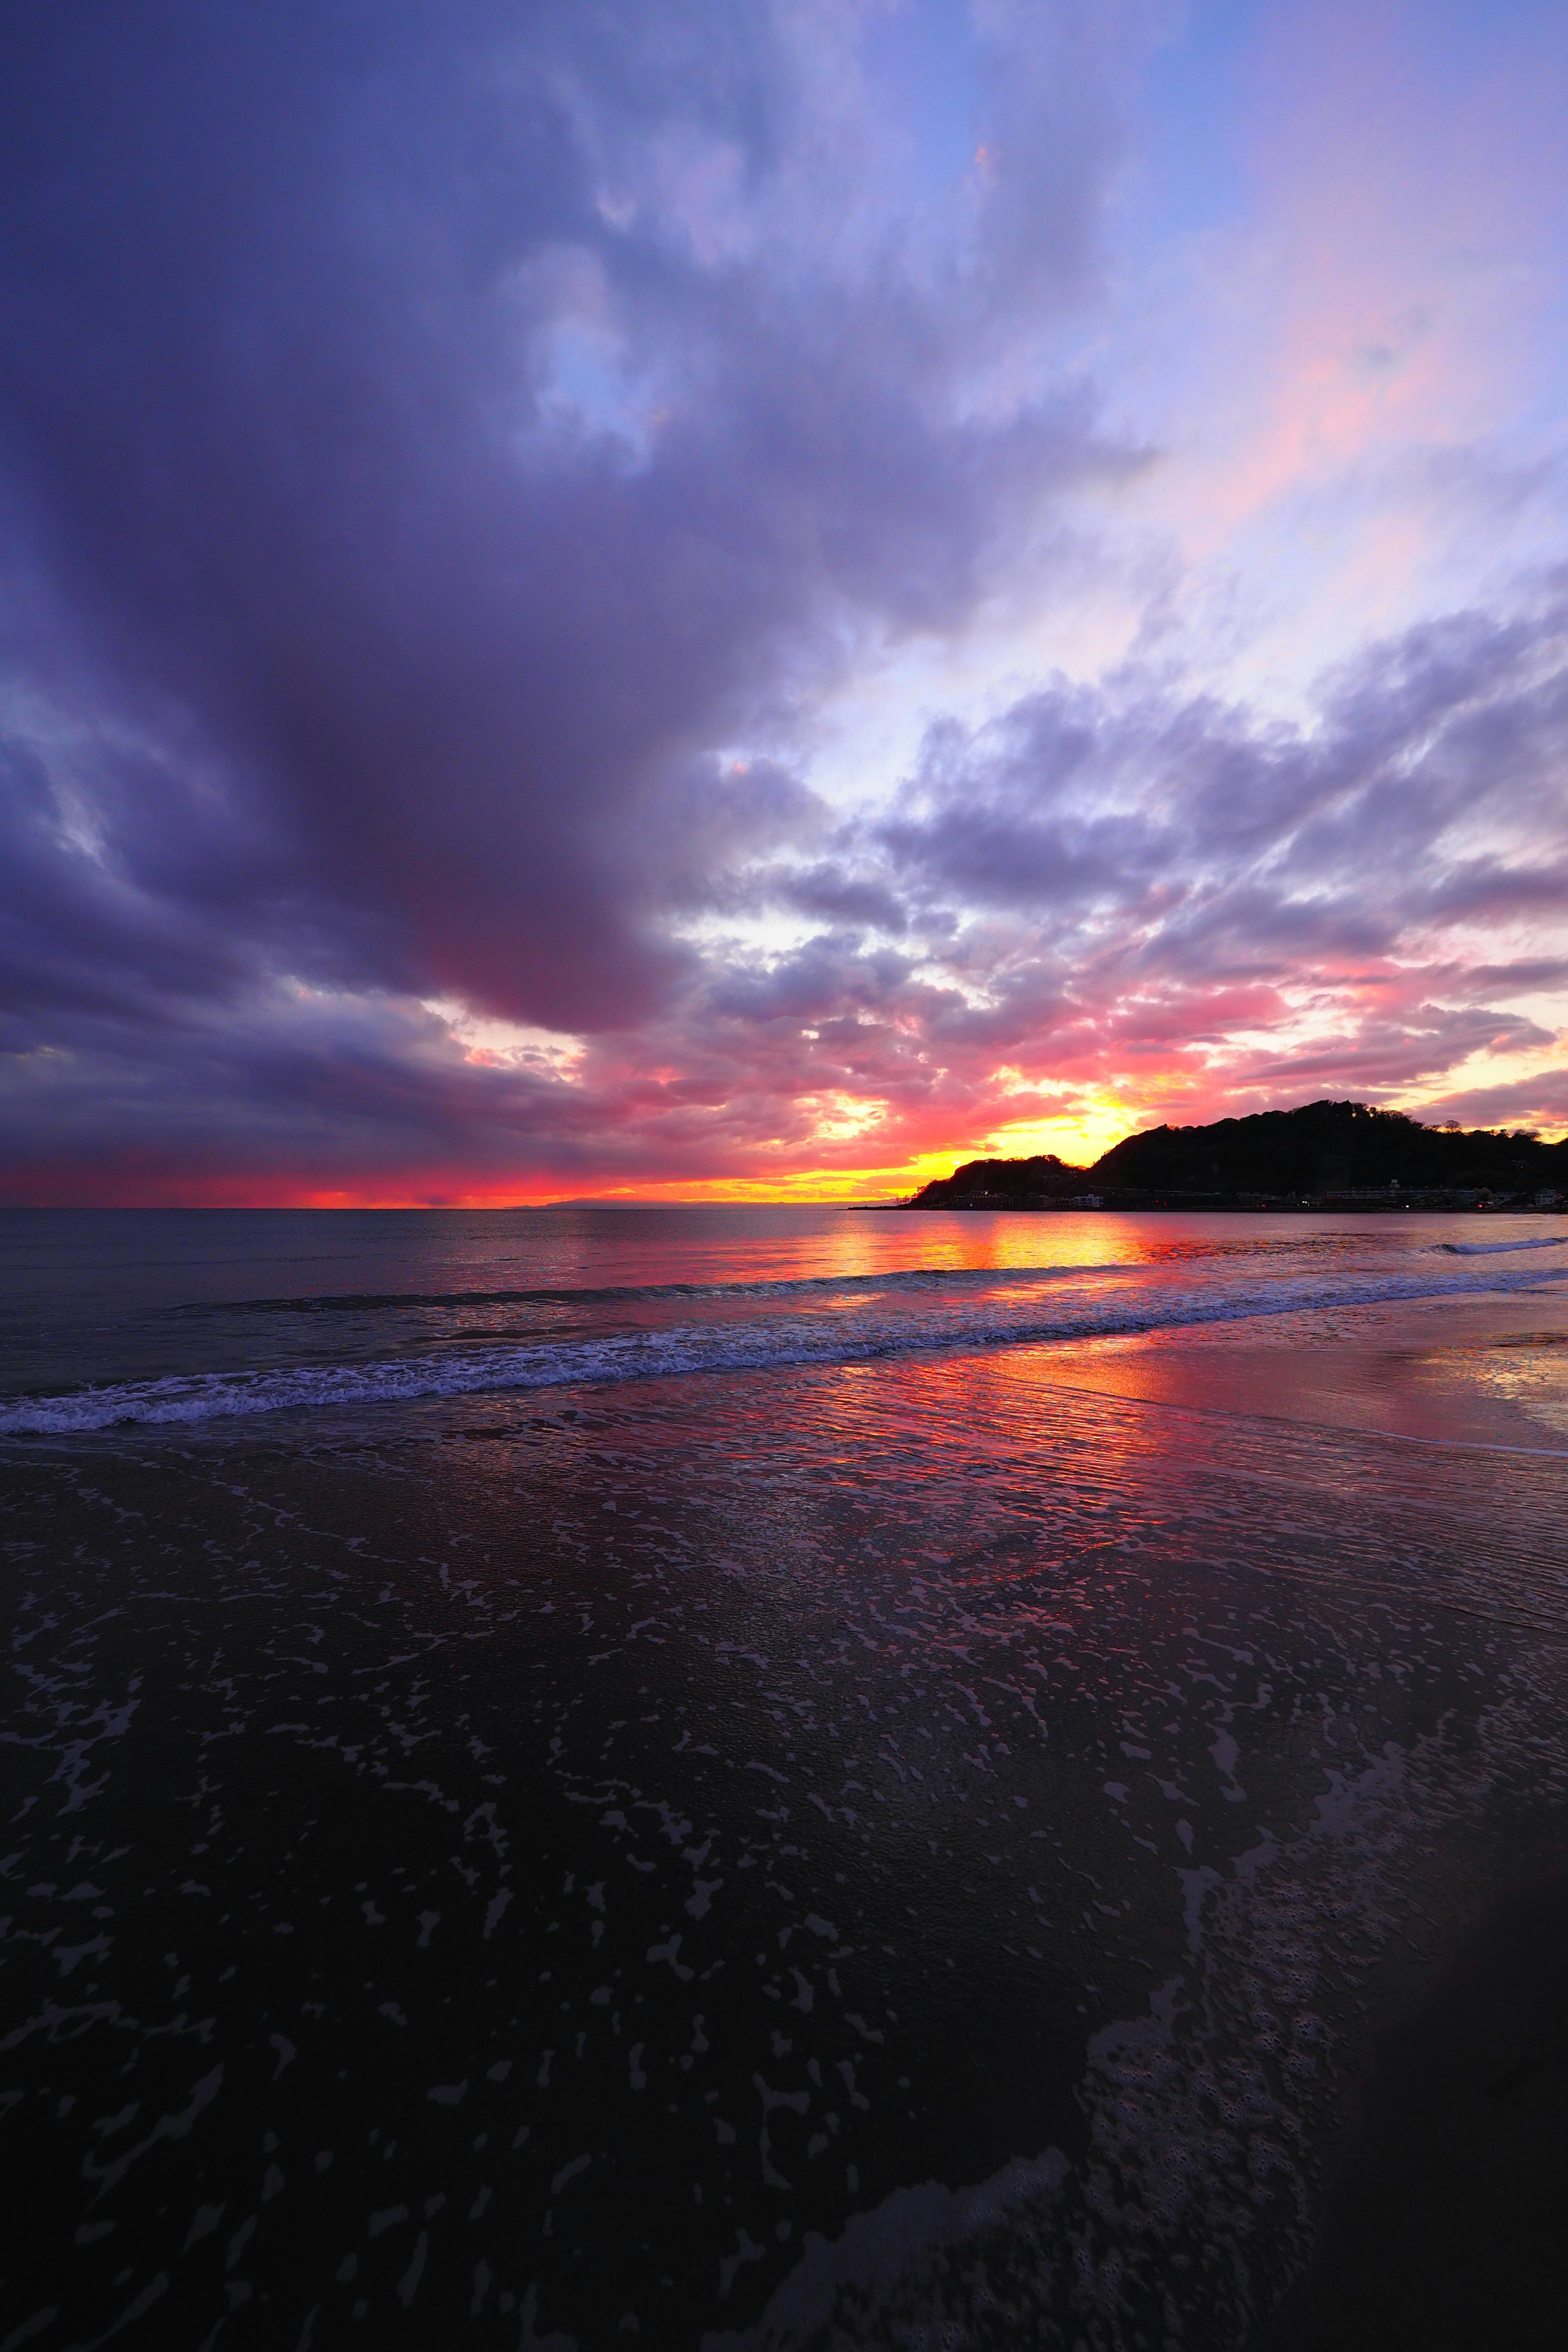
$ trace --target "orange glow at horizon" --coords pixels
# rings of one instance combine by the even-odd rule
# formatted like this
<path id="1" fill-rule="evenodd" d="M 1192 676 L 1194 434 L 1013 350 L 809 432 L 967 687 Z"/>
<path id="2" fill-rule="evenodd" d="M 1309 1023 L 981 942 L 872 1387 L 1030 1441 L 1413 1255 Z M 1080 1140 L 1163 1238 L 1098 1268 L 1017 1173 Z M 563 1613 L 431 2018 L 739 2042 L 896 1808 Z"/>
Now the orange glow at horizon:
<path id="1" fill-rule="evenodd" d="M 592 1168 L 544 1181 L 534 1173 L 514 1180 L 448 1167 L 365 1173 L 326 1185 L 307 1171 L 190 1171 L 146 1163 L 93 1170 L 37 1166 L 8 1192 L 12 1205 L 147 1208 L 457 1210 L 541 1209 L 568 1203 L 848 1205 L 902 1201 L 970 1160 L 1054 1154 L 1069 1167 L 1088 1169 L 1119 1140 L 1163 1123 L 1184 1128 L 1270 1107 L 1289 1108 L 1329 1091 L 1305 1084 L 1277 1107 L 1246 1091 L 1240 1100 L 1220 1073 L 1177 1066 L 1131 1084 L 1087 1086 L 1071 1107 L 1035 1119 L 986 1118 L 1007 1101 L 994 1091 L 966 1133 L 957 1122 L 940 1148 L 919 1142 L 909 1129 L 935 1120 L 909 1121 L 900 1140 L 915 1144 L 900 1156 L 855 1164 L 847 1155 L 875 1138 L 875 1123 L 887 1118 L 887 1103 L 868 1098 L 860 1133 L 846 1133 L 826 1120 L 808 1141 L 759 1143 L 750 1151 L 751 1170 L 642 1177 Z M 1442 1106 L 1384 1095 L 1384 1107 L 1435 1122 L 1443 1116 Z M 1512 1075 L 1488 1056 L 1475 1056 L 1472 1075 L 1482 1082 Z M 1544 1121 L 1536 1130 L 1551 1141 L 1563 1130 Z"/>

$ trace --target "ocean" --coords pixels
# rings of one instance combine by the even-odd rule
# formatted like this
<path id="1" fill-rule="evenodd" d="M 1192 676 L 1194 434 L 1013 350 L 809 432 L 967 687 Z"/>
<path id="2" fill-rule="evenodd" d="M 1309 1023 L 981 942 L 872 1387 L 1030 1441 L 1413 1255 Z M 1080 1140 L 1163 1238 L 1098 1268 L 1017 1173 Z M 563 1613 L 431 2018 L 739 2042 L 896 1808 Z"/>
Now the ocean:
<path id="1" fill-rule="evenodd" d="M 0 1869 L 0 2105 L 8 2159 L 0 2348 L 399 2346 L 840 2352 L 850 2347 L 1250 2347 L 1552 2341 L 1568 2308 L 1557 2242 L 1568 2174 L 1568 1220 L 1542 1216 L 898 1213 L 754 1206 L 543 1211 L 0 1212 L 0 1458 L 9 1667 Z"/>

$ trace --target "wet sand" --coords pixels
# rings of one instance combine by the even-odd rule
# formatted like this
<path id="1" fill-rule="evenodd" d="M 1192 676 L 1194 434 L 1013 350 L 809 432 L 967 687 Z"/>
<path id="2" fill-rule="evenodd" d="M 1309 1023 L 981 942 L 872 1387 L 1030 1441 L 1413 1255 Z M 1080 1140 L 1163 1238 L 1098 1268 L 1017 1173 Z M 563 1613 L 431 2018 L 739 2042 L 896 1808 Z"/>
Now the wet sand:
<path id="1" fill-rule="evenodd" d="M 1052 1349 L 1059 1381 L 1106 1394 L 1393 1436 L 1409 1441 L 1568 1454 L 1568 1300 L 1546 1289 L 1499 1300 L 1434 1299 L 1279 1317 L 1255 1325 L 1174 1334 L 1163 1332 Z"/>
<path id="2" fill-rule="evenodd" d="M 1515 1890 L 1568 1866 L 1568 1697 L 1562 1461 L 1474 1438 L 1486 1414 L 1530 1412 L 1462 1369 L 1436 1381 L 1439 1416 L 1478 1397 L 1462 1443 L 1317 1423 L 1300 1398 L 1359 1393 L 1344 1368 L 1312 1389 L 1299 1349 L 1194 1348 L 1101 1357 L 1098 1390 L 1051 1348 L 915 1361 L 426 1406 L 219 1437 L 33 1446 L 12 1456 L 4 1518 L 14 1689 L 0 2078 L 14 2195 L 0 2344 L 291 2347 L 363 2344 L 762 2347 L 1253 2344 L 1310 2341 L 1345 2279 L 1371 2273 L 1356 2167 L 1457 2182 L 1443 2231 L 1410 2236 L 1425 2191 L 1386 2204 L 1388 2243 L 1443 2266 L 1453 2312 L 1546 2308 L 1551 2255 L 1523 2304 L 1484 2200 L 1465 2221 L 1478 2066 L 1527 2108 L 1556 2077 L 1548 1991 L 1513 2037 L 1478 2023 L 1530 1996 L 1434 1988 L 1494 1909 L 1517 1953 Z M 1448 2090 L 1413 2105 L 1411 2062 L 1425 2032 L 1449 2052 Z M 1109 1388 L 1198 1374 L 1215 1366 L 1202 1406 Z M 1445 1367 L 1472 1361 L 1478 1332 L 1447 1326 Z"/>
<path id="3" fill-rule="evenodd" d="M 1568 2212 L 1568 1876 L 1559 1874 L 1510 1891 L 1466 1938 L 1426 1999 L 1376 2038 L 1372 2066 L 1359 2091 L 1363 2124 L 1331 2187 L 1311 2265 L 1265 2332 L 1258 2352 L 1312 2352 L 1328 2344 L 1357 2352 L 1458 2352 L 1489 2345 L 1548 2352 L 1568 2341 L 1568 2260 L 1564 2254 L 1564 2217 Z"/>

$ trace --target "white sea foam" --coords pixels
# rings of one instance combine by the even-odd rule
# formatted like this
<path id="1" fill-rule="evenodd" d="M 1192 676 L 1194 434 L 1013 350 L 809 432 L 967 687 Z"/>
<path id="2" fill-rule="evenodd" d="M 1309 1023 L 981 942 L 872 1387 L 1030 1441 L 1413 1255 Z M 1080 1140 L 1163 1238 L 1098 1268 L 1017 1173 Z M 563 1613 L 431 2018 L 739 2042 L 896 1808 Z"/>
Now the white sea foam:
<path id="1" fill-rule="evenodd" d="M 743 2332 L 709 2330 L 702 2338 L 701 2352 L 779 2352 L 807 2341 L 831 2326 L 836 2300 L 847 2286 L 872 2303 L 884 2301 L 909 2271 L 1008 2221 L 1020 2210 L 1047 2210 L 1069 2173 L 1068 2158 L 1054 2146 L 1037 2158 L 1015 2158 L 981 2185 L 950 2189 L 935 2181 L 893 2190 L 872 2210 L 852 2214 L 836 2242 L 808 2231 L 804 2257 L 775 2292 L 761 2317 Z M 963 2341 L 957 2331 L 933 2329 L 904 2336 L 910 2344 Z"/>
<path id="2" fill-rule="evenodd" d="M 0 1434 L 73 1434 L 127 1425 L 170 1425 L 295 1409 L 546 1389 L 568 1383 L 615 1383 L 651 1378 L 848 1362 L 933 1349 L 968 1349 L 1220 1323 L 1304 1311 L 1453 1296 L 1500 1295 L 1568 1277 L 1565 1267 L 1530 1271 L 1275 1278 L 1242 1283 L 1057 1290 L 1049 1296 L 998 1297 L 954 1297 L 889 1309 L 878 1297 L 833 1320 L 782 1315 L 703 1326 L 687 1325 L 526 1344 L 481 1344 L 352 1365 L 312 1365 L 175 1376 L 89 1386 L 60 1393 L 14 1397 L 0 1406 Z"/>

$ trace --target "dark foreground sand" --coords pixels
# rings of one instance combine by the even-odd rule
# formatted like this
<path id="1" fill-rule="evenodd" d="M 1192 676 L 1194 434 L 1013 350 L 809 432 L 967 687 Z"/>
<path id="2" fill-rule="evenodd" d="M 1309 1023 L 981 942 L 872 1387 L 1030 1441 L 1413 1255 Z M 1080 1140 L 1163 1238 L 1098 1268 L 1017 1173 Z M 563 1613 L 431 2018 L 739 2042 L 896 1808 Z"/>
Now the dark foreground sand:
<path id="1" fill-rule="evenodd" d="M 9 1652 L 0 2077 L 7 2192 L 0 2346 L 284 2347 L 822 2347 L 1513 2346 L 1564 2341 L 1564 1985 L 1568 1973 L 1568 1570 L 1552 1338 L 1516 1305 L 1504 1329 L 1449 1331 L 1440 1377 L 1389 1371 L 1436 1345 L 1435 1327 L 1187 1352 L 1188 1403 L 1170 1401 L 1175 1351 L 1004 1354 L 446 1405 L 179 1440 L 40 1445 L 8 1457 L 3 1531 Z"/>
<path id="2" fill-rule="evenodd" d="M 1376 2036 L 1373 2063 L 1360 2089 L 1361 2126 L 1332 2180 L 1311 2265 L 1260 2337 L 1259 2352 L 1312 2352 L 1331 2345 L 1351 2352 L 1385 2352 L 1385 2347 L 1514 2347 L 1521 2352 L 1547 2352 L 1568 2339 L 1568 1876 L 1559 1874 L 1512 1889 L 1464 1939 L 1425 1999 Z"/>

